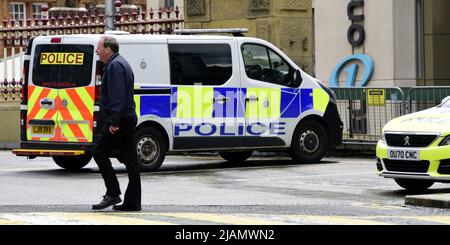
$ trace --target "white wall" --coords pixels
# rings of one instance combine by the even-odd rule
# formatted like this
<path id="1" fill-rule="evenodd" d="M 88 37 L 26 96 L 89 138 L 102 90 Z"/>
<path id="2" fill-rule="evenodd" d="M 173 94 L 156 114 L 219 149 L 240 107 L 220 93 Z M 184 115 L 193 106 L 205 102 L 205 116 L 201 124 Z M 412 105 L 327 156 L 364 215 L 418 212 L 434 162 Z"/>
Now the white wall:
<path id="1" fill-rule="evenodd" d="M 331 73 L 340 60 L 353 54 L 365 54 L 371 56 L 375 64 L 375 69 L 371 80 L 366 86 L 415 86 L 416 67 L 415 52 L 415 15 L 414 8 L 415 0 L 365 0 L 363 25 L 366 35 L 364 45 L 353 50 L 351 45 L 347 40 L 347 31 L 351 24 L 347 14 L 347 6 L 350 0 L 314 0 L 315 14 L 315 33 L 316 75 L 318 79 L 328 83 Z M 342 72 L 339 79 L 341 88 L 346 80 L 346 72 Z M 360 68 L 357 78 L 357 86 L 364 70 Z"/>

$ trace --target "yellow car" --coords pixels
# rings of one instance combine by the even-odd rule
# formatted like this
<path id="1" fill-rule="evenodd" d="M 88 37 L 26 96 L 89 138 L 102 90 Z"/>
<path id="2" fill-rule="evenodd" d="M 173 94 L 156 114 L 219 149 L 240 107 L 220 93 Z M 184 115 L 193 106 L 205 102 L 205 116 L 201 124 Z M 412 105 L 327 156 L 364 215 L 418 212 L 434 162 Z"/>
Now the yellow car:
<path id="1" fill-rule="evenodd" d="M 408 190 L 418 191 L 426 189 L 430 187 L 436 182 L 446 182 L 450 183 L 450 95 L 444 99 L 440 105 L 429 109 L 406 115 L 396 118 L 390 121 L 384 126 L 382 134 L 382 139 L 378 141 L 376 149 L 377 163 L 377 167 L 380 176 L 387 178 L 394 178 L 398 185 Z"/>

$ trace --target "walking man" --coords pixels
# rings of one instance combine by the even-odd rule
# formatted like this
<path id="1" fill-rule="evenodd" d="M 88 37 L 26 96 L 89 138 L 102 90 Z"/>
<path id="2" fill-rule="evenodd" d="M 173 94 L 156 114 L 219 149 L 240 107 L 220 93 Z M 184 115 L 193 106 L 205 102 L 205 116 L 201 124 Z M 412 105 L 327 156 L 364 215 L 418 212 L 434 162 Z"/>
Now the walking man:
<path id="1" fill-rule="evenodd" d="M 93 156 L 98 166 L 106 186 L 106 193 L 100 203 L 92 206 L 92 210 L 100 210 L 112 206 L 114 210 L 123 211 L 141 211 L 141 186 L 140 175 L 137 163 L 137 154 L 134 145 L 134 130 L 136 126 L 137 120 L 133 95 L 134 89 L 134 75 L 132 69 L 129 64 L 119 53 L 119 46 L 115 38 L 106 36 L 98 41 L 96 52 L 100 59 L 105 65 L 103 71 L 102 81 L 100 93 L 100 108 L 105 122 L 101 130 L 101 134 L 95 145 Z M 111 163 L 109 157 L 113 149 L 119 149 L 124 163 L 127 169 L 129 181 L 124 197 L 124 201 L 122 205 L 115 205 L 122 201 L 120 197 L 121 192 L 118 180 Z"/>

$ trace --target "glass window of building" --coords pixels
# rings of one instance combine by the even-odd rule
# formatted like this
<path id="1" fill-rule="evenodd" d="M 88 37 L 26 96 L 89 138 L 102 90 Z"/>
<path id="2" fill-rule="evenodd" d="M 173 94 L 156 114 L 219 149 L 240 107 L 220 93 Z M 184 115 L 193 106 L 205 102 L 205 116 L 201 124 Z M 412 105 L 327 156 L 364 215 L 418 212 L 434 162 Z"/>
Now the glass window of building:
<path id="1" fill-rule="evenodd" d="M 47 5 L 44 3 L 33 3 L 32 7 L 33 15 L 33 19 L 40 19 L 38 20 L 42 19 L 42 17 L 46 16 L 46 13 L 41 10 L 42 6 Z"/>
<path id="2" fill-rule="evenodd" d="M 25 4 L 23 3 L 16 2 L 12 2 L 9 4 L 9 8 L 10 18 L 14 20 L 21 20 L 19 19 L 25 20 L 26 18 Z"/>
<path id="3" fill-rule="evenodd" d="M 173 10 L 175 8 L 174 4 L 174 0 L 161 0 L 160 5 L 162 8 L 167 9 Z"/>

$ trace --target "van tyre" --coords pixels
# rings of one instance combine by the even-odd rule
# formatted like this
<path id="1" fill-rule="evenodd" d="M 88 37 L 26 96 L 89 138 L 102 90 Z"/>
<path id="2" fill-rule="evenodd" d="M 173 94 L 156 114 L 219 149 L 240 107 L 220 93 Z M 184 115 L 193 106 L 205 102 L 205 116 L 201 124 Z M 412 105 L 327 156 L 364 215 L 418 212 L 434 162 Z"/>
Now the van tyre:
<path id="1" fill-rule="evenodd" d="M 298 163 L 314 163 L 318 162 L 322 159 L 326 152 L 328 148 L 328 140 L 327 133 L 325 129 L 322 124 L 316 121 L 312 120 L 305 120 L 307 121 L 302 121 L 295 131 L 292 141 L 290 153 L 291 157 Z"/>
<path id="2" fill-rule="evenodd" d="M 430 180 L 412 179 L 398 178 L 394 178 L 395 182 L 401 187 L 409 191 L 423 191 L 427 189 L 433 185 L 434 183 L 434 181 Z"/>
<path id="3" fill-rule="evenodd" d="M 253 151 L 243 151 L 241 152 L 220 152 L 219 154 L 221 157 L 229 162 L 233 163 L 237 163 L 242 162 L 250 158 L 253 153 Z"/>
<path id="4" fill-rule="evenodd" d="M 89 154 L 84 154 L 76 156 L 54 156 L 52 157 L 54 162 L 60 167 L 71 171 L 76 171 L 81 169 L 87 165 L 91 160 L 92 159 L 92 155 L 88 153 Z"/>
<path id="5" fill-rule="evenodd" d="M 168 144 L 160 131 L 154 128 L 150 127 L 146 127 L 138 130 L 136 134 L 136 145 L 138 165 L 141 171 L 154 171 L 158 169 L 162 164 L 165 158 L 166 153 L 168 148 Z"/>

